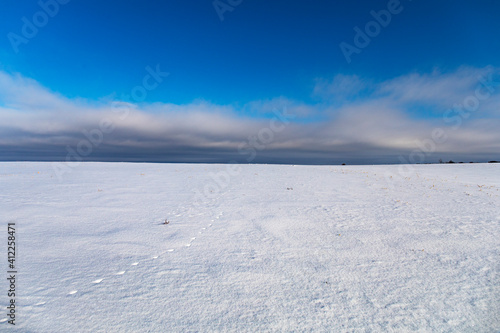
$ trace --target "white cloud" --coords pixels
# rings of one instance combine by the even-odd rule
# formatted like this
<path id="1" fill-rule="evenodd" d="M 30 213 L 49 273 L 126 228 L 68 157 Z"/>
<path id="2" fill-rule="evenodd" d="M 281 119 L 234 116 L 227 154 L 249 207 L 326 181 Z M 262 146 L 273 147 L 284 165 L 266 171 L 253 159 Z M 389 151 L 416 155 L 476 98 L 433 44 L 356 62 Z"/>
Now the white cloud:
<path id="1" fill-rule="evenodd" d="M 438 114 L 471 95 L 479 84 L 478 77 L 499 72 L 491 68 L 461 68 L 451 73 L 410 74 L 375 84 L 355 76 L 340 75 L 330 80 L 318 80 L 314 93 L 325 99 L 319 104 L 308 104 L 281 97 L 265 101 L 255 101 L 237 109 L 233 106 L 212 104 L 202 101 L 181 105 L 162 103 L 127 105 L 129 112 L 125 118 L 111 103 L 68 99 L 41 86 L 36 82 L 17 74 L 0 73 L 0 159 L 28 155 L 37 157 L 64 156 L 67 145 L 74 147 L 85 138 L 83 132 L 98 128 L 104 118 L 116 128 L 109 133 L 104 133 L 102 144 L 95 148 L 92 157 L 102 159 L 109 155 L 123 160 L 130 156 L 152 160 L 193 160 L 200 156 L 205 160 L 223 161 L 242 157 L 238 150 L 242 145 L 251 146 L 251 139 L 269 128 L 274 109 L 281 110 L 287 106 L 288 113 L 296 115 L 281 131 L 275 131 L 271 141 L 265 144 L 256 161 L 331 161 L 350 157 L 369 162 L 377 155 L 386 157 L 386 162 L 397 162 L 397 154 L 406 154 L 417 147 L 416 141 L 430 139 L 434 128 L 442 128 L 449 139 L 437 145 L 436 152 L 443 154 L 453 153 L 463 157 L 480 153 L 493 156 L 500 154 L 500 118 L 500 86 L 493 87 L 495 91 L 487 100 L 482 100 L 477 111 L 462 120 L 457 129 L 454 122 L 445 122 L 442 117 L 416 119 L 410 109 L 416 103 L 430 107 Z"/>
<path id="2" fill-rule="evenodd" d="M 469 94 L 473 93 L 476 86 L 478 85 L 480 77 L 484 77 L 490 71 L 486 68 L 478 69 L 463 67 L 452 73 L 442 73 L 435 69 L 431 74 L 423 73 L 425 74 L 414 73 L 398 77 L 380 84 L 378 88 L 378 93 L 382 94 L 386 94 L 395 100 L 403 102 L 431 103 L 447 107 L 459 101 Z"/>

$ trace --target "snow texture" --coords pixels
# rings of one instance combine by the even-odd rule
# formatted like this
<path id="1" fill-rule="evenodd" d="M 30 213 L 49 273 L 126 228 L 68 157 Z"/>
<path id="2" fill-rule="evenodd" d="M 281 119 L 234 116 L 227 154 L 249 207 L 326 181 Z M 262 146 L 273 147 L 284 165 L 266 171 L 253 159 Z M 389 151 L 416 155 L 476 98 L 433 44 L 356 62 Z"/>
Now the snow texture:
<path id="1" fill-rule="evenodd" d="M 16 222 L 18 277 L 16 331 L 27 332 L 411 332 L 498 332 L 500 328 L 500 227 L 500 166 L 491 164 L 422 165 L 411 166 L 331 166 L 241 165 L 238 174 L 228 174 L 225 165 L 97 163 L 82 163 L 58 178 L 51 163 L 15 163 L 0 163 L 0 209 L 4 232 L 1 243 L 6 257 L 7 222 Z M 8 282 L 3 278 L 0 303 L 6 314 Z M 194 203 L 196 190 L 207 193 L 206 200 Z M 0 332 L 10 329 L 6 316 L 1 315 Z M 1 268 L 6 275 L 8 261 L 4 258 Z"/>

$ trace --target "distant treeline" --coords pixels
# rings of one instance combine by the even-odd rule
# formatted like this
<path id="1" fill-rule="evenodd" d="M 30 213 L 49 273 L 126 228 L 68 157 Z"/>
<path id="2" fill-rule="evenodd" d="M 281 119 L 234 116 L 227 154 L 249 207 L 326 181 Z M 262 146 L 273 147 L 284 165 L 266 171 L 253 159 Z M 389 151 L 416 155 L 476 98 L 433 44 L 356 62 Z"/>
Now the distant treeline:
<path id="1" fill-rule="evenodd" d="M 446 163 L 450 164 L 455 163 L 465 163 L 461 161 L 459 162 L 455 162 L 452 160 L 451 160 L 447 162 L 443 162 L 440 158 L 439 163 Z M 486 163 L 500 163 L 499 161 L 489 161 Z M 431 163 L 422 163 L 425 164 L 433 164 Z M 472 161 L 470 162 L 468 163 L 476 163 Z"/>

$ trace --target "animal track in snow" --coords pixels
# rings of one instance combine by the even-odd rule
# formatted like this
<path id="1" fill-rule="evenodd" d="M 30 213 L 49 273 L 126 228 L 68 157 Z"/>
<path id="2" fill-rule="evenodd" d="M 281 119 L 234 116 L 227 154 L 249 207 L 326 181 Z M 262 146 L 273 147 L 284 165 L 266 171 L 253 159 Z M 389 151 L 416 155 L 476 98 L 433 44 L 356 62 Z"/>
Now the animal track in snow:
<path id="1" fill-rule="evenodd" d="M 90 283 L 95 284 L 100 284 L 106 278 L 100 278 L 98 279 L 94 280 Z M 67 297 L 68 296 L 74 295 L 78 293 L 78 290 L 72 290 L 67 293 Z M 190 242 L 184 246 L 189 247 L 193 244 L 190 244 L 198 237 L 191 237 L 189 241 Z M 113 274 L 116 275 L 123 275 L 127 272 L 124 269 L 123 271 L 119 271 Z M 203 231 L 212 226 L 212 223 L 211 223 L 206 227 L 201 228 L 202 231 L 198 231 L 200 235 Z M 42 301 L 35 304 L 33 305 L 36 306 L 41 306 L 46 304 L 46 301 Z M 130 264 L 132 266 L 137 266 L 140 262 L 141 261 L 137 261 Z M 214 222 L 216 218 L 217 219 L 218 219 L 222 216 L 221 212 L 218 216 L 211 220 L 211 222 Z M 166 252 L 173 252 L 176 250 L 173 248 L 169 248 L 171 249 L 166 250 Z M 152 259 L 156 259 L 159 258 L 159 254 L 151 257 Z M 8 320 L 5 318 L 0 320 L 0 323 L 5 322 Z M 181 215 L 177 215 L 175 216 L 179 216 Z M 202 215 L 204 214 L 199 214 Z"/>

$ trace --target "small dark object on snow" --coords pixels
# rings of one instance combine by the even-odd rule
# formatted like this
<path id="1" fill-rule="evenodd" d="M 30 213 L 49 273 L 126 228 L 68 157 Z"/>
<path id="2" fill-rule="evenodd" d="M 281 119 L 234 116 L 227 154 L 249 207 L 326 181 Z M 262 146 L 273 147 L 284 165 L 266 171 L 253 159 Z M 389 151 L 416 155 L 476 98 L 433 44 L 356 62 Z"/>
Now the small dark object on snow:
<path id="1" fill-rule="evenodd" d="M 165 225 L 170 223 L 166 218 L 163 224 L 165 224 Z"/>

